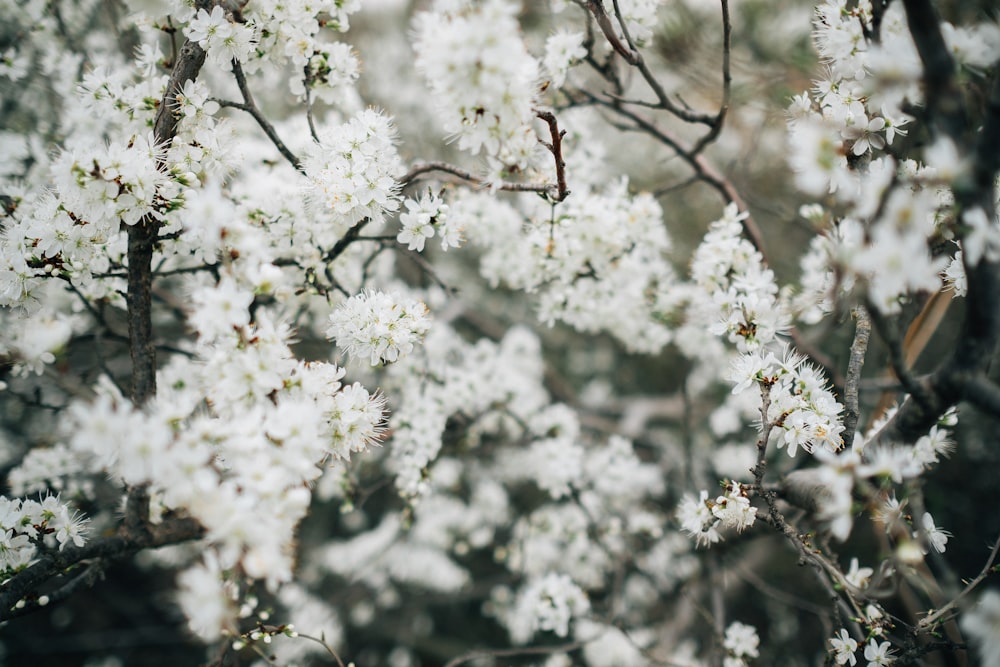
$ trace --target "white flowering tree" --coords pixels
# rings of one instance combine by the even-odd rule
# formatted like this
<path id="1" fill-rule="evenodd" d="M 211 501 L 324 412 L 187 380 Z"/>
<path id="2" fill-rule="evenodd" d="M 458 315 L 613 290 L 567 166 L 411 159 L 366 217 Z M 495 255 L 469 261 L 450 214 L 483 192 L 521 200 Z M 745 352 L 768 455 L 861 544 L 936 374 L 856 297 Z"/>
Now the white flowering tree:
<path id="1" fill-rule="evenodd" d="M 1000 663 L 1000 594 L 989 588 L 1000 545 L 993 480 L 1000 393 L 994 361 L 1000 329 L 1000 26 L 988 3 L 934 3 L 929 0 L 675 0 L 315 0 L 51 0 L 0 0 L 0 365 L 0 645 L 14 663 L 72 664 L 489 665 L 984 665 Z"/>

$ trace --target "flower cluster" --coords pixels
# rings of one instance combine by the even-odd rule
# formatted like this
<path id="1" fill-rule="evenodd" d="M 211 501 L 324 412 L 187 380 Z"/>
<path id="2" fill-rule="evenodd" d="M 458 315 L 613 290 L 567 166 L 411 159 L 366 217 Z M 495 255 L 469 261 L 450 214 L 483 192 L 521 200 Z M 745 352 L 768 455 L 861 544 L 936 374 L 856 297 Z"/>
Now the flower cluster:
<path id="1" fill-rule="evenodd" d="M 767 345 L 788 326 L 787 310 L 777 297 L 778 290 L 772 271 L 765 266 L 762 256 L 743 235 L 742 221 L 750 215 L 745 211 L 740 212 L 734 203 L 727 205 L 721 218 L 712 223 L 691 261 L 691 279 L 705 293 L 691 300 L 691 315 L 710 324 L 712 333 L 726 336 L 742 352 L 757 350 Z"/>
<path id="2" fill-rule="evenodd" d="M 630 194 L 628 181 L 623 179 L 604 187 L 602 191 L 580 191 L 561 204 L 554 219 L 548 205 L 538 205 L 526 222 L 523 215 L 501 202 L 481 194 L 464 196 L 452 202 L 449 215 L 465 221 L 465 231 L 472 243 L 485 249 L 480 262 L 480 273 L 494 285 L 502 284 L 529 292 L 538 292 L 539 317 L 550 324 L 560 320 L 583 332 L 608 331 L 632 351 L 657 352 L 673 339 L 665 318 L 676 306 L 674 289 L 678 279 L 664 256 L 672 244 L 664 226 L 662 209 L 649 193 Z"/>
<path id="3" fill-rule="evenodd" d="M 228 67 L 233 60 L 245 62 L 254 48 L 255 36 L 252 26 L 232 20 L 232 16 L 228 15 L 221 5 L 215 5 L 210 13 L 203 9 L 199 9 L 197 14 L 183 31 L 187 38 L 198 43 L 204 49 L 211 60 L 222 67 Z"/>
<path id="4" fill-rule="evenodd" d="M 346 353 L 358 358 L 370 358 L 372 366 L 396 361 L 411 352 L 430 327 L 426 306 L 417 300 L 405 298 L 399 299 L 380 291 L 367 291 L 352 297 L 339 305 L 329 317 L 330 324 L 326 333 Z"/>
<path id="5" fill-rule="evenodd" d="M 860 644 L 852 637 L 846 629 L 841 629 L 837 635 L 829 640 L 834 660 L 838 666 L 848 664 L 853 666 L 857 664 L 857 652 Z M 879 642 L 877 638 L 871 638 L 865 646 L 863 652 L 864 658 L 867 662 L 865 667 L 886 667 L 895 661 L 894 651 L 888 641 Z"/>
<path id="6" fill-rule="evenodd" d="M 403 395 L 409 397 L 394 412 L 391 424 L 394 433 L 390 466 L 396 474 L 396 486 L 405 497 L 416 498 L 428 491 L 427 470 L 439 454 L 448 419 L 457 413 L 482 414 L 499 409 L 524 421 L 548 402 L 540 387 L 542 368 L 540 343 L 536 336 L 523 328 L 510 330 L 498 344 L 482 339 L 471 345 L 449 328 L 443 325 L 432 327 L 422 348 L 426 355 L 414 355 L 389 368 Z M 490 430 L 504 432 L 506 420 L 494 416 Z"/>
<path id="7" fill-rule="evenodd" d="M 852 252 L 829 257 L 826 275 L 841 275 L 848 289 L 856 277 L 866 287 L 869 301 L 884 314 L 896 314 L 910 294 L 939 290 L 943 272 L 952 286 L 964 283 L 963 264 L 930 251 L 936 237 L 956 238 L 973 266 L 985 252 L 995 257 L 998 222 L 974 206 L 963 213 L 962 225 L 942 214 L 951 204 L 950 192 L 940 186 L 961 181 L 968 168 L 949 137 L 935 136 L 923 152 L 924 165 L 884 154 L 911 118 L 901 110 L 920 103 L 923 94 L 919 84 L 923 69 L 901 6 L 890 8 L 876 20 L 867 1 L 846 12 L 841 3 L 831 0 L 819 6 L 814 36 L 819 51 L 829 62 L 829 78 L 817 81 L 813 93 L 799 95 L 791 106 L 790 139 L 796 149 L 790 153 L 797 184 L 804 190 L 818 196 L 832 193 L 839 203 L 849 205 L 848 216 L 868 228 Z M 962 31 L 943 23 L 942 32 L 959 63 L 974 71 L 983 62 L 995 62 L 998 51 L 989 38 L 999 30 L 989 23 Z M 871 43 L 864 35 L 877 22 L 880 39 Z"/>
<path id="8" fill-rule="evenodd" d="M 545 55 L 543 62 L 546 70 L 549 74 L 553 86 L 560 87 L 564 84 L 566 77 L 570 68 L 587 55 L 587 51 L 583 46 L 584 34 L 579 32 L 571 32 L 567 30 L 562 30 L 552 35 L 546 40 Z"/>
<path id="9" fill-rule="evenodd" d="M 88 520 L 82 517 L 59 499 L 59 496 L 47 495 L 39 501 L 27 499 L 11 499 L 0 495 L 0 581 L 5 581 L 17 572 L 29 566 L 34 561 L 39 545 L 56 545 L 61 550 L 71 543 L 78 547 L 84 545 Z"/>
<path id="10" fill-rule="evenodd" d="M 720 529 L 733 528 L 741 532 L 755 523 L 757 508 L 751 505 L 746 488 L 738 482 L 732 481 L 727 484 L 725 494 L 718 496 L 714 501 L 709 499 L 707 491 L 701 491 L 698 500 L 689 494 L 685 494 L 678 506 L 676 515 L 683 531 L 695 539 L 698 546 L 710 545 L 722 540 Z"/>
<path id="11" fill-rule="evenodd" d="M 731 366 L 729 378 L 734 384 L 733 393 L 739 393 L 753 384 L 765 384 L 769 386 L 770 402 L 768 420 L 780 427 L 771 432 L 779 448 L 787 447 L 788 455 L 794 457 L 800 446 L 810 453 L 818 446 L 833 452 L 839 451 L 842 445 L 841 436 L 843 429 L 839 416 L 844 408 L 836 399 L 821 372 L 796 353 L 787 349 L 781 361 L 773 353 L 760 351 L 749 353 L 737 358 Z"/>
<path id="12" fill-rule="evenodd" d="M 249 578 L 265 580 L 272 588 L 291 579 L 295 527 L 308 510 L 311 494 L 309 486 L 323 474 L 323 462 L 342 461 L 382 439 L 384 399 L 357 385 L 341 386 L 344 370 L 330 364 L 297 362 L 289 348 L 290 331 L 258 312 L 254 322 L 199 341 L 194 358 L 176 357 L 160 372 L 158 396 L 145 410 L 137 410 L 107 383 L 93 402 L 78 401 L 71 405 L 66 439 L 73 450 L 90 456 L 115 480 L 127 484 L 149 484 L 154 518 L 169 510 L 183 510 L 205 528 L 207 543 L 222 572 L 239 567 Z M 231 611 L 231 605 L 220 598 L 217 609 Z M 218 623 L 208 624 L 218 632 Z"/>
<path id="13" fill-rule="evenodd" d="M 386 213 L 397 210 L 399 205 L 397 180 L 405 170 L 395 148 L 395 130 L 390 120 L 375 110 L 369 109 L 356 115 L 346 123 L 321 133 L 319 142 L 311 146 L 303 161 L 303 167 L 309 181 L 308 196 L 315 205 L 334 214 L 336 223 L 345 227 L 353 227 L 365 218 L 381 224 Z"/>
<path id="14" fill-rule="evenodd" d="M 758 648 L 760 641 L 759 637 L 754 627 L 740 622 L 733 622 L 726 629 L 723 645 L 727 652 L 724 662 L 724 667 L 747 667 L 749 659 L 759 657 L 759 652 Z"/>
<path id="15" fill-rule="evenodd" d="M 539 142 L 532 127 L 539 86 L 539 64 L 528 52 L 521 38 L 516 18 L 517 4 L 497 0 L 481 2 L 441 0 L 433 5 L 431 11 L 419 14 L 415 22 L 416 67 L 424 76 L 440 109 L 446 132 L 458 138 L 459 147 L 477 155 L 481 151 L 507 165 L 528 166 Z"/>
<path id="16" fill-rule="evenodd" d="M 429 192 L 417 200 L 405 199 L 406 212 L 400 214 L 399 218 L 402 229 L 396 237 L 400 244 L 407 244 L 409 250 L 423 251 L 426 239 L 432 238 L 436 233 L 440 237 L 442 250 L 461 246 L 461 229 L 456 220 L 448 215 L 449 207 L 440 197 Z"/>
<path id="17" fill-rule="evenodd" d="M 517 604 L 518 612 L 525 618 L 531 619 L 532 628 L 537 631 L 551 631 L 559 637 L 566 637 L 569 631 L 569 624 L 572 619 L 586 614 L 590 608 L 589 601 L 583 591 L 565 574 L 550 573 L 534 581 L 523 590 Z"/>

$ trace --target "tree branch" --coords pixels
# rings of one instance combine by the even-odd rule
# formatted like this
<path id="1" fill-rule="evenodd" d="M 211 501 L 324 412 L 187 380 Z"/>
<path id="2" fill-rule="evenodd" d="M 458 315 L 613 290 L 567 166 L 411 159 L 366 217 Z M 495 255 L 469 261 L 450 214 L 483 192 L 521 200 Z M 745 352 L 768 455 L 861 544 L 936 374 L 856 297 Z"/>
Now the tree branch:
<path id="1" fill-rule="evenodd" d="M 940 24 L 930 0 L 904 0 L 909 28 L 924 66 L 924 80 L 928 119 L 955 142 L 959 150 L 974 157 L 972 178 L 961 178 L 951 185 L 959 213 L 974 207 L 981 207 L 990 220 L 995 217 L 993 190 L 1000 164 L 996 149 L 1000 133 L 1000 77 L 995 76 L 986 115 L 977 138 L 963 136 L 969 128 L 963 98 L 955 80 L 955 67 L 940 30 Z M 984 376 L 1000 340 L 1000 310 L 996 305 L 996 295 L 1000 293 L 1000 263 L 985 256 L 975 265 L 970 265 L 967 257 L 965 269 L 968 285 L 965 316 L 959 338 L 952 346 L 953 352 L 921 386 L 926 386 L 925 401 L 908 399 L 875 437 L 878 442 L 911 442 L 925 433 L 949 407 L 966 398 L 975 401 L 969 381 Z"/>
<path id="2" fill-rule="evenodd" d="M 155 392 L 156 355 L 152 332 L 151 293 L 152 258 L 160 223 L 152 216 L 147 216 L 128 228 L 128 259 L 126 299 L 132 368 L 132 402 L 140 408 Z M 174 69 L 169 79 L 154 122 L 154 144 L 167 149 L 176 134 L 179 118 L 175 112 L 177 98 L 186 82 L 196 78 L 206 58 L 205 51 L 195 42 L 189 40 L 182 46 Z"/>
<path id="3" fill-rule="evenodd" d="M 294 167 L 300 171 L 304 171 L 301 160 L 291 152 L 277 134 L 273 126 L 264 116 L 257 106 L 253 98 L 241 65 L 236 59 L 232 61 L 232 70 L 244 102 L 243 104 L 225 100 L 216 100 L 221 106 L 239 109 L 248 113 L 252 116 L 283 157 Z"/>
<path id="4" fill-rule="evenodd" d="M 854 340 L 851 347 L 844 393 L 845 412 L 844 423 L 844 448 L 849 450 L 852 446 L 860 416 L 859 399 L 859 386 L 871 329 L 871 323 L 867 312 L 864 308 L 860 307 L 855 310 L 856 327 Z"/>
<path id="5" fill-rule="evenodd" d="M 552 142 L 541 142 L 552 154 L 555 162 L 557 181 L 557 190 L 554 200 L 558 202 L 563 202 L 570 193 L 567 187 L 565 173 L 565 163 L 562 156 L 562 141 L 565 131 L 560 131 L 555 117 L 551 112 L 543 111 L 536 111 L 536 116 L 548 125 Z"/>
<path id="6" fill-rule="evenodd" d="M 450 174 L 464 181 L 486 188 L 494 188 L 502 191 L 525 192 L 534 192 L 550 196 L 559 192 L 559 186 L 551 184 L 518 183 L 502 181 L 498 184 L 488 182 L 468 171 L 448 163 L 435 161 L 418 164 L 400 179 L 400 183 L 404 186 L 411 184 L 425 174 L 437 171 Z"/>
<path id="7" fill-rule="evenodd" d="M 587 0 L 587 7 L 611 46 L 629 64 L 636 67 L 658 100 L 657 108 L 664 109 L 684 121 L 709 125 L 714 121 L 715 115 L 695 112 L 677 105 L 671 101 L 632 40 L 622 19 L 617 0 L 614 3 L 616 15 L 627 43 L 623 43 L 618 37 L 609 17 L 600 0 Z"/>
<path id="8" fill-rule="evenodd" d="M 196 520 L 185 517 L 171 517 L 160 524 L 151 526 L 137 535 L 124 529 L 117 535 L 94 540 L 81 547 L 71 547 L 46 553 L 36 562 L 9 579 L 0 590 L 0 622 L 25 614 L 38 608 L 37 602 L 18 603 L 34 593 L 38 587 L 75 565 L 94 559 L 118 559 L 146 549 L 198 539 L 203 536 L 204 530 Z"/>

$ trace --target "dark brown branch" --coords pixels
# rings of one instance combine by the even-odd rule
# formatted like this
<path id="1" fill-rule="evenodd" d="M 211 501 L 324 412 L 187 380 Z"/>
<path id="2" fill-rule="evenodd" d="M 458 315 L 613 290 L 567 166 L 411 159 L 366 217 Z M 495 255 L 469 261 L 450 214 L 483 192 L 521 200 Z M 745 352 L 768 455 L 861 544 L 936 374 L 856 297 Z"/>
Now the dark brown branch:
<path id="1" fill-rule="evenodd" d="M 503 181 L 498 184 L 490 183 L 468 171 L 445 162 L 425 162 L 417 165 L 399 180 L 404 187 L 418 180 L 425 174 L 436 172 L 443 172 L 454 176 L 462 180 L 484 188 L 494 188 L 502 191 L 525 192 L 534 192 L 550 196 L 554 193 L 558 193 L 559 189 L 558 185 L 546 184 L 517 183 Z"/>
<path id="2" fill-rule="evenodd" d="M 617 19 L 621 27 L 627 43 L 623 43 L 618 37 L 609 17 L 600 0 L 587 0 L 587 7 L 614 51 L 623 57 L 627 63 L 637 68 L 641 75 L 656 97 L 658 102 L 657 107 L 665 110 L 686 122 L 710 125 L 715 120 L 715 115 L 696 112 L 688 108 L 676 105 L 670 99 L 629 35 L 616 0 L 614 4 Z"/>
<path id="3" fill-rule="evenodd" d="M 631 121 L 633 125 L 629 129 L 646 133 L 672 149 L 695 173 L 699 179 L 717 191 L 727 203 L 735 203 L 740 211 L 748 212 L 747 205 L 731 182 L 716 171 L 702 154 L 693 154 L 690 149 L 669 132 L 660 128 L 652 121 L 612 100 L 605 100 L 585 90 L 578 92 L 592 102 L 609 109 Z M 748 215 L 742 222 L 745 234 L 757 250 L 767 259 L 762 234 L 752 216 Z"/>
<path id="4" fill-rule="evenodd" d="M 554 200 L 558 202 L 563 202 L 570 193 L 567 187 L 565 172 L 565 163 L 562 156 L 562 141 L 565 131 L 560 131 L 555 117 L 550 111 L 536 111 L 536 116 L 548 125 L 552 142 L 541 142 L 552 154 L 555 162 L 557 181 L 557 190 Z"/>
<path id="5" fill-rule="evenodd" d="M 46 553 L 36 562 L 10 579 L 0 590 L 0 622 L 16 617 L 37 609 L 38 605 L 29 601 L 20 608 L 16 608 L 17 603 L 34 594 L 40 586 L 73 566 L 95 559 L 119 559 L 133 554 L 141 550 L 198 539 L 203 536 L 204 530 L 194 519 L 173 517 L 136 535 L 124 530 L 118 535 L 95 539 L 81 547 L 71 547 Z"/>
<path id="6" fill-rule="evenodd" d="M 955 78 L 955 65 L 940 28 L 941 20 L 930 0 L 902 0 L 906 11 L 908 27 L 924 67 L 924 100 L 928 118 L 937 123 L 942 131 L 957 142 L 969 128 L 962 95 Z"/>
<path id="7" fill-rule="evenodd" d="M 996 418 L 1000 418 L 1000 386 L 983 375 L 974 375 L 966 380 L 964 399 L 986 413 L 990 414 Z"/>
<path id="8" fill-rule="evenodd" d="M 126 299 L 132 368 L 132 401 L 139 408 L 155 393 L 156 355 L 152 332 L 151 295 L 152 258 L 160 223 L 152 216 L 147 216 L 136 224 L 128 227 L 128 259 Z M 205 51 L 195 42 L 187 41 L 180 50 L 175 67 L 169 79 L 154 122 L 154 143 L 165 151 L 175 137 L 179 118 L 176 111 L 179 96 L 185 83 L 196 78 L 205 60 Z"/>
<path id="9" fill-rule="evenodd" d="M 273 126 L 264 116 L 257 106 L 249 89 L 246 78 L 239 61 L 233 59 L 232 70 L 244 102 L 240 104 L 233 101 L 215 100 L 222 106 L 240 109 L 250 114 L 258 124 L 280 153 L 289 163 L 299 171 L 304 171 L 301 162 L 287 147 L 277 134 Z"/>
<path id="10" fill-rule="evenodd" d="M 709 131 L 694 144 L 692 152 L 696 154 L 700 153 L 704 148 L 717 139 L 723 127 L 730 106 L 732 77 L 730 64 L 731 58 L 732 25 L 730 16 L 728 0 L 721 0 L 721 5 L 723 24 L 723 56 L 722 73 L 723 81 L 722 98 L 718 112 L 712 122 Z"/>

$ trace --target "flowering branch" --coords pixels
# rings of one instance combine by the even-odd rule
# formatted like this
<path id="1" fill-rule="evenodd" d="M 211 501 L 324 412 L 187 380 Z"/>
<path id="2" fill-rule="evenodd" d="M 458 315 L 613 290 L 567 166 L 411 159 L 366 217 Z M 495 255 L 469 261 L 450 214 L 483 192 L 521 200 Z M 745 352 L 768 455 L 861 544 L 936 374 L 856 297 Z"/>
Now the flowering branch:
<path id="1" fill-rule="evenodd" d="M 124 529 L 118 535 L 94 540 L 81 547 L 68 547 L 63 550 L 48 551 L 34 563 L 8 580 L 0 591 L 0 622 L 29 613 L 41 606 L 38 597 L 29 600 L 44 583 L 78 564 L 95 559 L 101 560 L 118 559 L 145 549 L 190 541 L 201 538 L 205 531 L 197 521 L 184 517 L 172 517 L 137 534 Z"/>
<path id="2" fill-rule="evenodd" d="M 971 592 L 994 571 L 993 565 L 1000 551 L 1000 536 L 995 541 L 988 558 L 978 575 L 967 584 L 959 594 L 944 606 L 934 611 L 922 619 L 916 625 L 915 632 L 923 632 L 929 630 L 940 620 L 954 609 L 958 602 Z"/>
<path id="3" fill-rule="evenodd" d="M 952 348 L 953 352 L 921 386 L 921 400 L 910 397 L 876 436 L 877 442 L 911 442 L 926 432 L 947 409 L 972 394 L 969 381 L 984 374 L 1000 340 L 1000 312 L 996 307 L 996 294 L 1000 293 L 1000 263 L 984 256 L 974 265 L 966 258 L 965 270 L 968 282 L 967 305 L 959 340 Z M 952 187 L 959 212 L 979 207 L 990 217 L 995 217 L 993 202 L 993 185 L 1000 170 L 1000 160 L 996 156 L 995 143 L 1000 134 L 1000 80 L 995 76 L 983 128 L 972 145 L 964 135 L 967 114 L 960 91 L 956 90 L 954 62 L 944 41 L 934 8 L 928 0 L 904 0 L 908 24 L 924 67 L 924 82 L 927 89 L 927 116 L 930 121 L 938 120 L 942 131 L 974 156 L 972 179 L 960 179 Z"/>
<path id="4" fill-rule="evenodd" d="M 459 167 L 443 162 L 426 162 L 417 165 L 410 169 L 400 180 L 404 187 L 421 179 L 423 175 L 437 171 L 447 173 L 457 177 L 462 180 L 484 188 L 489 188 L 503 191 L 524 192 L 536 192 L 542 194 L 549 195 L 554 192 L 557 197 L 560 191 L 559 185 L 545 184 L 519 183 L 503 181 L 498 183 L 486 181 L 470 172 Z"/>
<path id="5" fill-rule="evenodd" d="M 757 460 L 751 471 L 754 477 L 757 494 L 763 499 L 768 511 L 766 521 L 777 530 L 793 545 L 802 562 L 808 562 L 813 568 L 821 584 L 828 592 L 833 600 L 842 600 L 837 593 L 837 589 L 843 590 L 854 614 L 860 617 L 864 616 L 852 592 L 855 588 L 846 578 L 839 568 L 824 555 L 821 549 L 806 543 L 804 539 L 795 528 L 788 523 L 777 506 L 778 494 L 773 488 L 765 487 L 763 480 L 766 469 L 766 454 L 771 432 L 775 425 L 768 417 L 771 403 L 770 390 L 771 384 L 766 380 L 759 383 L 761 394 L 761 431 L 757 441 Z M 835 589 L 831 582 L 836 585 Z"/>

